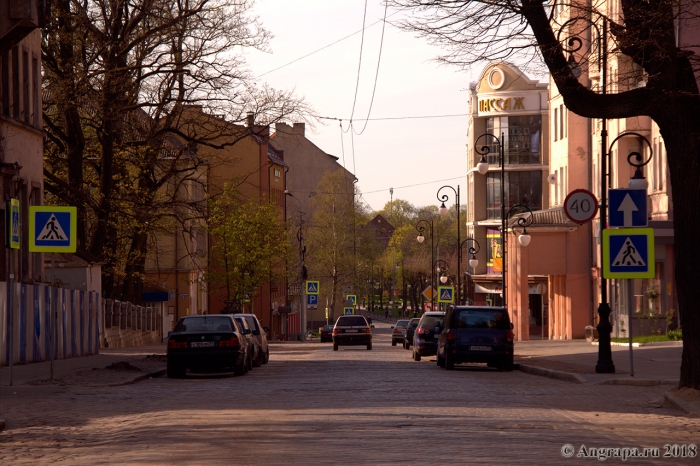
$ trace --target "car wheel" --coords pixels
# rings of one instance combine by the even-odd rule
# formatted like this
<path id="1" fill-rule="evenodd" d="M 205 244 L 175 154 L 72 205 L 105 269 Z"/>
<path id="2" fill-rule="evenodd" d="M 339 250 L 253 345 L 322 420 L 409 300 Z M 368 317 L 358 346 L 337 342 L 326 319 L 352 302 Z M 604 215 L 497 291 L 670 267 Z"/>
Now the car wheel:
<path id="1" fill-rule="evenodd" d="M 437 353 L 436 358 L 438 367 L 444 368 L 445 366 L 444 359 L 440 357 L 439 353 Z"/>
<path id="2" fill-rule="evenodd" d="M 446 370 L 454 370 L 454 360 L 450 357 L 449 352 L 446 351 L 444 361 L 444 366 Z"/>
<path id="3" fill-rule="evenodd" d="M 498 367 L 497 365 L 499 371 L 512 371 L 513 369 L 513 359 L 511 355 L 510 357 L 506 357 L 501 360 L 498 364 Z"/>
<path id="4" fill-rule="evenodd" d="M 264 355 L 262 351 L 263 350 L 259 350 L 258 357 L 253 360 L 253 366 L 256 367 L 260 367 L 263 365 L 264 361 Z"/>
<path id="5" fill-rule="evenodd" d="M 264 356 L 263 364 L 267 364 L 269 361 L 269 348 L 268 348 L 265 353 Z"/>
<path id="6" fill-rule="evenodd" d="M 367 350 L 372 350 L 372 343 L 368 343 L 367 346 Z"/>
<path id="7" fill-rule="evenodd" d="M 333 351 L 338 351 L 338 344 L 334 343 L 333 347 Z"/>
<path id="8" fill-rule="evenodd" d="M 186 373 L 186 368 L 185 368 L 181 366 L 170 363 L 168 363 L 167 366 L 167 377 L 170 378 L 184 378 Z"/>
<path id="9" fill-rule="evenodd" d="M 397 346 L 397 344 L 396 340 L 392 339 L 392 346 Z"/>
<path id="10" fill-rule="evenodd" d="M 233 371 L 235 376 L 241 376 L 245 375 L 246 371 L 246 367 L 247 365 L 245 359 L 238 364 L 234 366 Z"/>
<path id="11" fill-rule="evenodd" d="M 248 359 L 248 371 L 252 371 L 252 370 L 254 366 L 253 358 L 252 354 L 251 354 Z"/>
<path id="12" fill-rule="evenodd" d="M 416 351 L 415 347 L 414 346 L 413 355 L 413 360 L 416 361 L 420 361 L 421 359 L 421 355 L 419 355 Z"/>

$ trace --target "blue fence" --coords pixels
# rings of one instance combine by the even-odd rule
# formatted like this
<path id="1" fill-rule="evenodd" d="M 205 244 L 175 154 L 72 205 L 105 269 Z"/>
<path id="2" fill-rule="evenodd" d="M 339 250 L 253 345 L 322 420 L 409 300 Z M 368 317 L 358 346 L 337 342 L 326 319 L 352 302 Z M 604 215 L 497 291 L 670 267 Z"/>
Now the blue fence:
<path id="1" fill-rule="evenodd" d="M 101 325 L 101 301 L 99 293 L 48 287 L 44 285 L 14 284 L 9 291 L 7 282 L 0 282 L 0 366 L 8 366 L 11 355 L 14 364 L 20 364 L 48 360 L 50 356 L 48 350 L 51 344 L 50 305 L 53 297 L 56 313 L 54 321 L 54 359 L 61 359 L 99 353 L 99 336 Z M 7 307 L 10 290 L 12 294 L 12 310 Z"/>

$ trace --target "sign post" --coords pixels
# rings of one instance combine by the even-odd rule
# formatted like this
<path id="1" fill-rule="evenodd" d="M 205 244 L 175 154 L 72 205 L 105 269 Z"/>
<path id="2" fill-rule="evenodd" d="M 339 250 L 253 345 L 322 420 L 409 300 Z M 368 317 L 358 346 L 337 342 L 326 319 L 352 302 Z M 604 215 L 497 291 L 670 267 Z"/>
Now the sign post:
<path id="1" fill-rule="evenodd" d="M 20 248 L 20 203 L 18 199 L 10 199 L 6 205 L 6 212 L 7 216 L 6 221 L 7 230 L 5 235 L 6 239 L 6 246 L 9 250 L 7 255 L 9 264 L 8 289 L 7 303 L 9 335 L 8 334 L 9 352 L 9 359 L 8 363 L 9 373 L 9 386 L 13 385 L 14 331 L 14 310 L 13 306 L 14 288 L 14 272 L 13 259 L 14 255 L 13 250 Z"/>

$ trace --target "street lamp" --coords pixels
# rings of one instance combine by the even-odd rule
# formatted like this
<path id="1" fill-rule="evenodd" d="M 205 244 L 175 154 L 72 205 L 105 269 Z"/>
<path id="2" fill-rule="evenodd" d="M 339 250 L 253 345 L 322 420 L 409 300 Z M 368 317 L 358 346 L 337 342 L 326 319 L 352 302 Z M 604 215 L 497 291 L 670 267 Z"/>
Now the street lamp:
<path id="1" fill-rule="evenodd" d="M 424 219 L 420 219 L 416 224 L 416 229 L 419 233 L 417 240 L 419 243 L 423 243 L 425 239 L 424 232 L 425 228 L 422 224 L 424 223 L 430 227 L 431 245 L 431 287 L 434 286 L 434 272 L 432 266 L 434 262 L 434 242 L 433 227 L 433 223 Z M 435 291 L 433 288 L 431 296 L 431 306 L 434 306 L 434 299 Z"/>
<path id="2" fill-rule="evenodd" d="M 452 190 L 455 194 L 455 203 L 457 214 L 457 246 L 460 247 L 461 243 L 460 226 L 461 228 L 460 213 L 460 188 L 458 184 L 456 191 L 452 186 L 447 185 L 440 188 L 437 192 L 437 199 L 442 202 L 439 212 L 443 217 L 447 216 L 449 212 L 444 203 L 449 200 L 449 196 L 446 194 L 440 195 L 440 193 L 443 189 L 448 188 Z M 460 304 L 461 286 L 461 255 L 458 251 L 457 260 L 457 304 Z"/>
<path id="3" fill-rule="evenodd" d="M 471 256 L 468 262 L 470 267 L 474 269 L 478 266 L 478 260 L 475 255 L 480 251 L 480 244 L 473 238 L 468 238 L 461 242 L 458 251 L 458 257 L 461 261 L 462 248 L 463 248 L 465 244 L 472 243 L 472 245 L 468 247 L 468 252 Z M 460 304 L 465 300 L 460 300 L 461 298 L 458 294 L 458 300 Z M 461 274 L 461 270 L 458 270 L 458 273 Z"/>
<path id="4" fill-rule="evenodd" d="M 442 259 L 435 260 L 434 266 L 436 271 L 440 276 L 439 281 L 444 284 L 448 281 L 448 277 L 446 274 L 449 268 L 448 262 Z"/>

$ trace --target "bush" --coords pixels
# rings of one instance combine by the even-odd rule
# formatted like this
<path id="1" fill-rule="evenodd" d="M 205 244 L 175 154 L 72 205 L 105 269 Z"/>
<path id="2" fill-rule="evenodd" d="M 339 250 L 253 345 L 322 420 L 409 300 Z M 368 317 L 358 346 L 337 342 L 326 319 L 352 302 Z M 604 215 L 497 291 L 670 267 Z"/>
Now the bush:
<path id="1" fill-rule="evenodd" d="M 682 333 L 681 329 L 677 329 L 675 330 L 671 330 L 667 332 L 667 335 L 670 341 L 682 341 Z"/>

